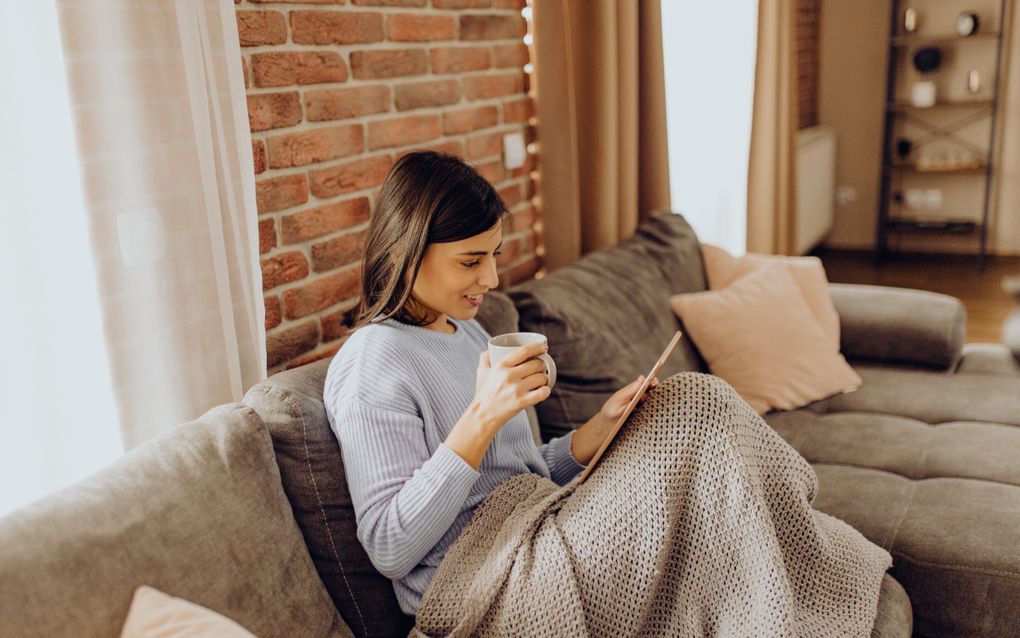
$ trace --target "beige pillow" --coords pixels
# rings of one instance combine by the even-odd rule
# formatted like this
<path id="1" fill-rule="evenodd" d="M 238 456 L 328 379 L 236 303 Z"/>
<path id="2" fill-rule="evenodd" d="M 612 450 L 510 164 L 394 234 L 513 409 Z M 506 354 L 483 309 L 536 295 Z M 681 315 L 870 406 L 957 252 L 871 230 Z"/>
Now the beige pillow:
<path id="1" fill-rule="evenodd" d="M 196 604 L 171 596 L 149 586 L 143 585 L 136 589 L 120 638 L 255 638 L 254 635 L 232 620 L 215 612 Z"/>
<path id="2" fill-rule="evenodd" d="M 708 244 L 701 244 L 701 250 L 710 290 L 722 290 L 734 281 L 758 269 L 771 264 L 782 264 L 794 279 L 811 312 L 834 347 L 838 350 L 840 342 L 840 323 L 838 314 L 832 302 L 827 277 L 821 260 L 816 257 L 795 257 L 764 255 L 750 253 L 740 257 L 735 257 L 722 248 Z"/>
<path id="3" fill-rule="evenodd" d="M 831 395 L 857 389 L 863 382 L 840 354 L 836 343 L 826 335 L 812 313 L 793 277 L 783 263 L 773 263 L 761 267 L 738 279 L 722 290 L 673 295 L 670 304 L 707 362 L 712 373 L 728 382 L 760 415 L 773 408 L 794 409 Z"/>

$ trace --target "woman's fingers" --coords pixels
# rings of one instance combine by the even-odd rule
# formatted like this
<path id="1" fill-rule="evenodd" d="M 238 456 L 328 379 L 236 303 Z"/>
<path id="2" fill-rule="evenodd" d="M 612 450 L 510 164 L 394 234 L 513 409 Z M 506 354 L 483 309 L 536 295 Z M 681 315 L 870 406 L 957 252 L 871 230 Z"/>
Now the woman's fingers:
<path id="1" fill-rule="evenodd" d="M 510 368 L 518 366 L 526 361 L 546 352 L 547 348 L 546 344 L 540 342 L 518 347 L 509 353 L 499 364 L 505 367 Z"/>
<path id="2" fill-rule="evenodd" d="M 544 366 L 542 371 L 531 374 L 522 379 L 522 383 L 524 388 L 529 391 L 544 385 L 547 385 L 549 380 L 548 375 L 544 372 Z"/>

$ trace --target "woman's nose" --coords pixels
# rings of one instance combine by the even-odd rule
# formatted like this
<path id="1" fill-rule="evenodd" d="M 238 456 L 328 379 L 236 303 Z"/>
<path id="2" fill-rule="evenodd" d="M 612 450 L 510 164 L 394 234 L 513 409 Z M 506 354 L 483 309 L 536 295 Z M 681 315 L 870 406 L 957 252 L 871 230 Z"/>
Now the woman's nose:
<path id="1" fill-rule="evenodd" d="M 498 287 L 499 280 L 498 276 L 496 260 L 493 257 L 489 262 L 488 267 L 483 269 L 483 273 L 478 282 L 479 284 L 489 289 L 494 289 Z"/>

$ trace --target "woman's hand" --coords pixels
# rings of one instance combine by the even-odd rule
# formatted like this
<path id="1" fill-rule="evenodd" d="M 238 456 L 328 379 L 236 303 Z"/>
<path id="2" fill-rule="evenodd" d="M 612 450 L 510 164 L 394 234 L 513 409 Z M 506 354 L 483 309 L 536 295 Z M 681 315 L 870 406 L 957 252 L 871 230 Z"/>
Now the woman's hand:
<path id="1" fill-rule="evenodd" d="M 577 462 L 586 466 L 607 436 L 644 381 L 644 375 L 639 375 L 636 379 L 613 394 L 603 405 L 600 411 L 574 432 L 571 444 L 571 452 Z M 657 376 L 649 383 L 649 391 L 659 383 Z M 638 400 L 639 406 L 647 397 L 647 393 Z"/>
<path id="2" fill-rule="evenodd" d="M 515 348 L 495 366 L 491 365 L 488 350 L 481 353 L 477 370 L 474 403 L 488 425 L 496 431 L 518 412 L 547 398 L 550 393 L 545 362 L 535 357 L 548 351 L 547 344 L 535 343 Z"/>
<path id="3" fill-rule="evenodd" d="M 615 422 L 633 398 L 640 387 L 644 380 L 644 375 L 639 375 L 636 379 L 613 394 L 604 404 L 600 410 L 600 415 L 604 418 L 615 424 Z M 658 384 L 658 379 L 656 376 L 651 382 L 648 389 L 650 390 Z M 642 403 L 647 397 L 647 393 L 639 399 L 638 404 Z"/>
<path id="4" fill-rule="evenodd" d="M 487 350 L 480 354 L 476 377 L 475 397 L 446 439 L 445 444 L 477 470 L 493 438 L 502 426 L 520 411 L 547 398 L 550 393 L 545 363 L 535 357 L 546 352 L 548 348 L 541 342 L 516 348 L 496 365 L 492 366 Z"/>

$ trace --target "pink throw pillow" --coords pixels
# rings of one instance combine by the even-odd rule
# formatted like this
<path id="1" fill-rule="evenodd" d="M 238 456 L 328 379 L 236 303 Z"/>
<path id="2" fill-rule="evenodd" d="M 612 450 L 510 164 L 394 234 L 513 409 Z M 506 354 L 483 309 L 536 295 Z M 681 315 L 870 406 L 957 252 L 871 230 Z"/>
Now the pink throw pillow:
<path id="1" fill-rule="evenodd" d="M 710 290 L 722 290 L 736 280 L 770 264 L 781 264 L 791 273 L 810 310 L 826 335 L 838 351 L 840 342 L 840 323 L 838 314 L 833 305 L 826 274 L 821 260 L 816 257 L 795 257 L 764 255 L 750 253 L 740 257 L 735 257 L 722 248 L 708 244 L 701 244 L 701 250 Z"/>
<path id="2" fill-rule="evenodd" d="M 790 271 L 782 263 L 772 263 L 757 269 L 737 279 L 724 289 L 673 295 L 670 304 L 714 374 L 725 380 L 761 415 L 774 408 L 790 410 L 835 394 L 857 389 L 863 382 L 839 352 L 838 343 L 825 333 L 812 313 Z"/>
<path id="3" fill-rule="evenodd" d="M 120 638 L 255 638 L 255 636 L 233 620 L 201 606 L 169 595 L 146 585 L 142 585 L 136 589 Z"/>

